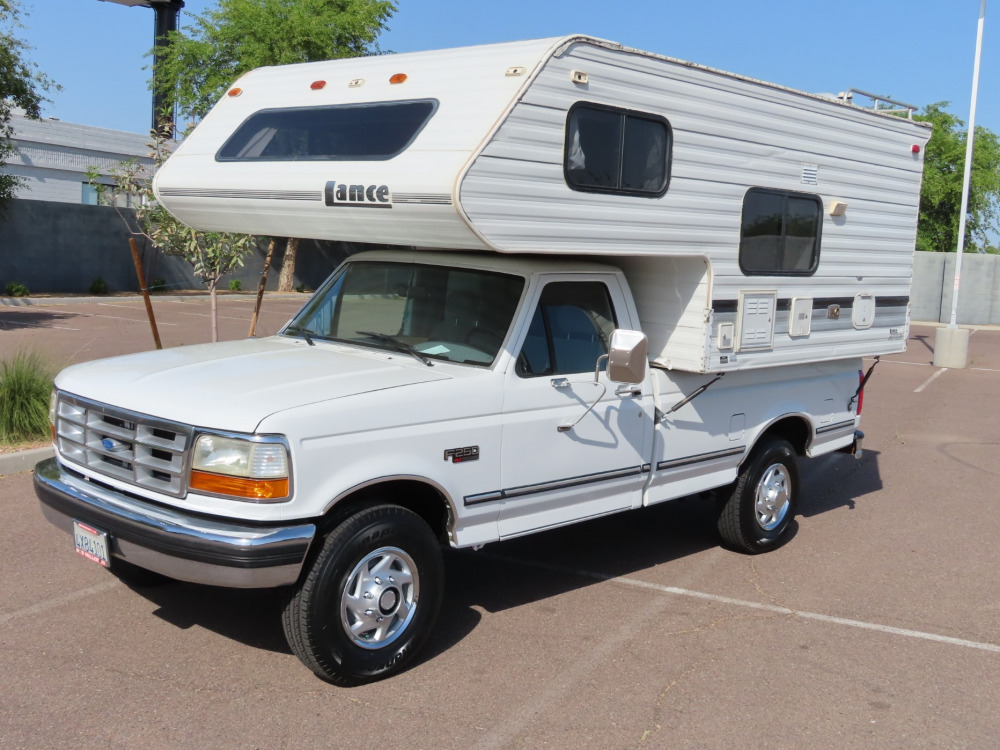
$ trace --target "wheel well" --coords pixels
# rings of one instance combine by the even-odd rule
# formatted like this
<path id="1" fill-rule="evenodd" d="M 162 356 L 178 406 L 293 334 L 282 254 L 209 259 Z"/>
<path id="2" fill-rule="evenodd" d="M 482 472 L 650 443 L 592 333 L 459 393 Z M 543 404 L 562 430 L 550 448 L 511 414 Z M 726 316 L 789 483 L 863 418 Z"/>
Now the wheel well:
<path id="1" fill-rule="evenodd" d="M 805 455 L 812 433 L 811 427 L 806 419 L 796 416 L 789 416 L 781 419 L 767 427 L 761 434 L 757 442 L 767 436 L 779 437 L 789 442 L 799 456 Z"/>
<path id="2" fill-rule="evenodd" d="M 391 504 L 403 507 L 415 513 L 425 520 L 442 543 L 446 543 L 448 539 L 448 530 L 452 514 L 448 503 L 439 490 L 432 486 L 419 481 L 408 479 L 389 480 L 360 488 L 338 500 L 319 523 L 323 534 L 340 524 L 346 517 L 356 512 L 363 507 L 380 504 Z"/>

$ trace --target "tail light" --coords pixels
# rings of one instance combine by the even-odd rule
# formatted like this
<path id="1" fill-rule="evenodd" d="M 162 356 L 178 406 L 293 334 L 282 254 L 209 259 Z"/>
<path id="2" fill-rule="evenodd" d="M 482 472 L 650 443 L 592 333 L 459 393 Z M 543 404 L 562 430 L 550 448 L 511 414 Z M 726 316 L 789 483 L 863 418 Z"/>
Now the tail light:
<path id="1" fill-rule="evenodd" d="M 857 402 L 856 415 L 861 415 L 863 406 L 864 392 L 864 384 L 865 376 L 863 370 L 858 370 L 859 378 L 859 389 L 857 397 Z"/>

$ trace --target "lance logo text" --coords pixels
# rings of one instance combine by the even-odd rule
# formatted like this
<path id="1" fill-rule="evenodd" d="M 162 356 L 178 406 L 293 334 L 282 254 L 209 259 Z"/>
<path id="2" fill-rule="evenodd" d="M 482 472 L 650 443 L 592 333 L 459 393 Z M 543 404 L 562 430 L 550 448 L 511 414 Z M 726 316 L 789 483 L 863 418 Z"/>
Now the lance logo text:
<path id="1" fill-rule="evenodd" d="M 389 187 L 385 185 L 352 185 L 330 181 L 326 183 L 324 194 L 326 206 L 345 206 L 375 208 L 392 208 Z"/>

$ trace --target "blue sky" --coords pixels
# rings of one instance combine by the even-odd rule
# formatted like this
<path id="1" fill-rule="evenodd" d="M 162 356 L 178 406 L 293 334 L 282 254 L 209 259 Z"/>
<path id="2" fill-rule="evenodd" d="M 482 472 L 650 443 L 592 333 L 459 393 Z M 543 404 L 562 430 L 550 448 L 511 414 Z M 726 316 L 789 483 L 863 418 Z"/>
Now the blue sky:
<path id="1" fill-rule="evenodd" d="M 399 8 L 381 42 L 384 49 L 402 52 L 579 33 L 603 37 L 634 47 L 817 93 L 859 88 L 920 106 L 943 100 L 951 102 L 949 110 L 964 120 L 968 119 L 979 0 L 769 0 L 754 2 L 744 0 L 504 0 L 398 0 Z M 32 46 L 31 59 L 64 89 L 52 95 L 43 115 L 70 122 L 144 133 L 152 119 L 146 53 L 152 45 L 153 11 L 94 0 L 20 0 L 28 14 L 19 36 Z M 977 123 L 1000 133 L 1000 2 L 993 0 L 986 17 Z M 215 0 L 187 0 L 181 28 L 195 15 L 215 5 Z"/>

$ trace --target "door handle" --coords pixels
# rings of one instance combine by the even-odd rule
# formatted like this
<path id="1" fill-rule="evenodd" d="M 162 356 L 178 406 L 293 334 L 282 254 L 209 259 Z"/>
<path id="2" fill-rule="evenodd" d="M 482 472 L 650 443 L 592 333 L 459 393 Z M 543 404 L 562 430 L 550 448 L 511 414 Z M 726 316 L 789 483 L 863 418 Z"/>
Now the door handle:
<path id="1" fill-rule="evenodd" d="M 642 388 L 638 385 L 619 385 L 616 389 L 615 394 L 620 396 L 625 395 L 631 395 L 633 398 L 642 396 Z"/>

